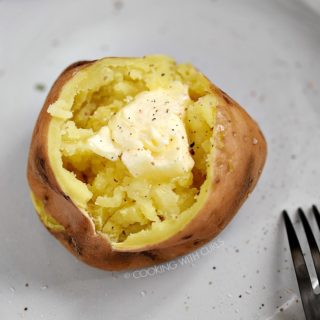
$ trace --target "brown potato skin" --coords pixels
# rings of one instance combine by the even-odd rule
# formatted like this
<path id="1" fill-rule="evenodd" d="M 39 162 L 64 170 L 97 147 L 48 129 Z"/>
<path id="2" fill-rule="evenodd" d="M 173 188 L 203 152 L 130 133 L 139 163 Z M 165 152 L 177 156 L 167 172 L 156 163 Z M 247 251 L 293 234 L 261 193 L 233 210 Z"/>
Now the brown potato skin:
<path id="1" fill-rule="evenodd" d="M 213 189 L 207 201 L 194 219 L 182 230 L 170 238 L 160 243 L 140 249 L 136 252 L 128 251 L 124 252 L 113 250 L 109 242 L 102 236 L 96 233 L 92 221 L 84 215 L 61 189 L 56 180 L 49 163 L 47 139 L 48 129 L 51 117 L 47 112 L 48 106 L 57 100 L 62 87 L 77 72 L 95 62 L 93 61 L 82 61 L 73 64 L 63 71 L 54 84 L 50 91 L 38 118 L 33 134 L 29 154 L 27 174 L 30 187 L 35 196 L 43 202 L 46 212 L 53 216 L 66 230 L 58 233 L 48 229 L 69 251 L 84 262 L 92 266 L 107 270 L 120 270 L 144 267 L 160 263 L 191 252 L 209 241 L 222 231 L 238 210 L 255 186 L 262 171 L 266 157 L 266 143 L 263 135 L 254 121 L 237 103 L 221 90 L 212 84 L 211 90 L 219 96 L 217 123 L 224 128 L 224 137 L 222 143 L 217 137 L 213 168 L 214 172 L 212 181 Z M 232 164 L 232 169 L 230 169 L 230 160 Z"/>

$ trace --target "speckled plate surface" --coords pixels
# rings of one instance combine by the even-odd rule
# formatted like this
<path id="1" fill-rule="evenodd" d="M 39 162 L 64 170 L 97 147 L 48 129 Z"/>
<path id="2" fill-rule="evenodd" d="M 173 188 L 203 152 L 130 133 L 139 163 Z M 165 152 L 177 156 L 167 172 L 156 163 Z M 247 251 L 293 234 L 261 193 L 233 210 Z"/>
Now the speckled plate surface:
<path id="1" fill-rule="evenodd" d="M 74 1 L 0 0 L 0 115 L 1 123 L 0 184 L 1 188 L 0 231 L 0 319 L 78 319 L 202 319 L 303 319 L 302 309 L 280 213 L 284 207 L 292 212 L 300 204 L 306 209 L 313 203 L 320 203 L 320 124 L 320 5 L 318 0 L 259 0 L 176 1 L 134 0 L 103 1 L 83 0 Z M 260 124 L 269 144 L 267 165 L 258 186 L 232 222 L 214 241 L 194 254 L 161 266 L 128 273 L 108 273 L 88 267 L 75 259 L 52 238 L 39 222 L 30 202 L 25 175 L 27 154 L 32 131 L 38 113 L 50 86 L 61 70 L 71 62 L 105 56 L 138 56 L 153 53 L 167 53 L 181 61 L 190 61 L 206 74 L 219 86 L 243 105 Z"/>

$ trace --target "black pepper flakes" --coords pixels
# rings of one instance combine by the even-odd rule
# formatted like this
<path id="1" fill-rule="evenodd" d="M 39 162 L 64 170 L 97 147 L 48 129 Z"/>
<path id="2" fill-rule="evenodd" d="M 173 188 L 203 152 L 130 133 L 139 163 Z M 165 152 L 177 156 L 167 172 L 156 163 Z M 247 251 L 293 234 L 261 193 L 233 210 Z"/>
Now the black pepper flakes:
<path id="1" fill-rule="evenodd" d="M 46 88 L 44 84 L 42 83 L 38 83 L 36 84 L 35 85 L 35 89 L 40 92 L 46 91 L 45 90 Z"/>

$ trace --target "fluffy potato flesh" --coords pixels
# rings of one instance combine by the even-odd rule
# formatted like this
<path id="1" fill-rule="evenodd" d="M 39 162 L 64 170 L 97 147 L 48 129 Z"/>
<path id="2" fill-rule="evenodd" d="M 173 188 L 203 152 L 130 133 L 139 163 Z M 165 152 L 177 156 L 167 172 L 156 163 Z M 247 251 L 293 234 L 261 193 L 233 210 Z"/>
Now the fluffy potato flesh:
<path id="1" fill-rule="evenodd" d="M 216 113 L 218 99 L 210 88 L 210 82 L 190 64 L 177 64 L 171 58 L 164 56 L 147 56 L 142 58 L 108 58 L 100 60 L 78 71 L 62 88 L 58 100 L 49 106 L 48 111 L 52 117 L 48 132 L 48 152 L 50 164 L 56 179 L 63 191 L 94 224 L 96 231 L 108 238 L 115 250 L 135 249 L 163 241 L 180 231 L 194 218 L 208 198 L 212 173 L 212 159 L 214 150 Z M 93 152 L 90 148 L 88 142 L 102 127 L 107 126 L 110 119 L 140 93 L 168 87 L 177 82 L 188 86 L 189 99 L 185 106 L 183 121 L 187 134 L 190 154 L 195 162 L 192 170 L 175 177 L 159 176 L 153 179 L 132 176 L 121 160 L 111 161 Z M 34 199 L 37 210 L 47 228 L 59 228 L 59 223 L 46 214 L 38 200 Z"/>

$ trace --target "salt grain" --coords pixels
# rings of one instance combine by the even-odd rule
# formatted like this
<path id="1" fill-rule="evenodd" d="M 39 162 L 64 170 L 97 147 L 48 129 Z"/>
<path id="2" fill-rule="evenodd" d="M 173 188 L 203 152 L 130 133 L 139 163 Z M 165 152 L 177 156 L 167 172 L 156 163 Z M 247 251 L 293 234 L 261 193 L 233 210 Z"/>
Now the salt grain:
<path id="1" fill-rule="evenodd" d="M 219 126 L 218 124 L 216 128 L 217 132 L 223 132 L 225 129 L 223 125 L 219 124 Z"/>

